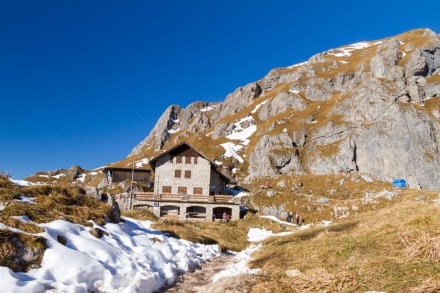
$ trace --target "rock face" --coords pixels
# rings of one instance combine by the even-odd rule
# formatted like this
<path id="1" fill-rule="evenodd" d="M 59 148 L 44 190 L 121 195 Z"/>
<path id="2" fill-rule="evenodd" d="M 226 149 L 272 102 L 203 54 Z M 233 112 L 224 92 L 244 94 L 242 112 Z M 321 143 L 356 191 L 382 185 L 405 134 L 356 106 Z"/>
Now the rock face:
<path id="1" fill-rule="evenodd" d="M 337 172 L 341 168 L 348 168 L 367 174 L 389 178 L 405 178 L 410 186 L 420 186 L 427 189 L 440 189 L 440 153 L 439 149 L 440 129 L 440 36 L 427 29 L 419 29 L 382 40 L 358 43 L 330 50 L 313 56 L 306 62 L 285 68 L 274 69 L 259 81 L 250 83 L 234 91 L 221 103 L 196 102 L 184 109 L 177 105 L 169 106 L 151 132 L 131 153 L 152 156 L 162 149 L 179 141 L 187 140 L 231 171 L 236 179 L 248 182 L 264 177 L 307 172 L 322 174 Z M 227 151 L 224 142 L 229 142 Z"/>

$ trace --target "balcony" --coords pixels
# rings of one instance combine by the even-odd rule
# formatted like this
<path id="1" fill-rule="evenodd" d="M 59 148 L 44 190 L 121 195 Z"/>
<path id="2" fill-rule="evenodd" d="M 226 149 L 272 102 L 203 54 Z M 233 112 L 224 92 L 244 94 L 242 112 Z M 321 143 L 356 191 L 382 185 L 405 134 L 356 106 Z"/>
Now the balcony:
<path id="1" fill-rule="evenodd" d="M 231 195 L 194 195 L 172 194 L 157 194 L 150 192 L 135 192 L 134 197 L 138 201 L 164 201 L 187 202 L 192 202 L 217 203 L 221 203 L 232 202 L 233 196 Z"/>

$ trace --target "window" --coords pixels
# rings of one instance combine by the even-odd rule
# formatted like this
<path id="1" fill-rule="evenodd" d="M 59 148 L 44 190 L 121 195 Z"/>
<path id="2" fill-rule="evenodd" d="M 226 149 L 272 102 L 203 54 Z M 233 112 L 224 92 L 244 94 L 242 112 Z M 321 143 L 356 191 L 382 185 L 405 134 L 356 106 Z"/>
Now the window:
<path id="1" fill-rule="evenodd" d="M 178 187 L 178 194 L 185 195 L 187 194 L 187 187 Z"/>
<path id="2" fill-rule="evenodd" d="M 163 186 L 162 188 L 162 192 L 165 193 L 171 193 L 171 186 Z"/>
<path id="3" fill-rule="evenodd" d="M 194 164 L 197 164 L 197 161 L 198 157 L 194 157 Z"/>
<path id="4" fill-rule="evenodd" d="M 175 170 L 175 176 L 176 178 L 180 178 L 181 176 L 181 170 Z"/>
<path id="5" fill-rule="evenodd" d="M 176 159 L 176 163 L 182 163 L 182 156 L 177 156 Z"/>
<path id="6" fill-rule="evenodd" d="M 193 192 L 194 195 L 198 194 L 196 195 L 201 195 L 202 193 L 202 188 L 200 187 L 194 187 Z"/>
<path id="7" fill-rule="evenodd" d="M 185 170 L 185 178 L 191 178 L 191 171 L 189 170 Z"/>
<path id="8" fill-rule="evenodd" d="M 191 164 L 191 157 L 185 157 L 185 163 L 187 164 Z"/>

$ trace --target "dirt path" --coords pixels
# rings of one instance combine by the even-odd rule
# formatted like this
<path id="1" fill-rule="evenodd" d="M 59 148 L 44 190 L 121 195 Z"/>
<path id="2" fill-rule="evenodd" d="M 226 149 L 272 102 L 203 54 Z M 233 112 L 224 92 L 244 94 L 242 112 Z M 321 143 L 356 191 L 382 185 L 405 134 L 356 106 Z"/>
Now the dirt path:
<path id="1" fill-rule="evenodd" d="M 214 258 L 208 262 L 202 264 L 202 268 L 191 273 L 187 273 L 181 276 L 179 280 L 174 287 L 159 292 L 164 293 L 202 293 L 208 292 L 212 293 L 219 292 L 248 292 L 248 279 L 247 275 L 242 275 L 235 277 L 221 279 L 213 284 L 211 278 L 226 267 L 234 262 L 234 255 L 222 254 L 222 255 Z M 240 288 L 245 287 L 247 288 Z"/>

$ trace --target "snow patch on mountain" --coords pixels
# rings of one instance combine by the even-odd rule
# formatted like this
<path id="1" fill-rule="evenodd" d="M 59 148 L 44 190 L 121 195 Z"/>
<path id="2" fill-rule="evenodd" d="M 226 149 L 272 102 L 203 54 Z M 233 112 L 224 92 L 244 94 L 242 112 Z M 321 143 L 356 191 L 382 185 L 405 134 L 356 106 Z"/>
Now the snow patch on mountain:
<path id="1" fill-rule="evenodd" d="M 371 44 L 367 42 L 360 42 L 351 45 L 340 48 L 335 49 L 334 51 L 336 51 L 339 53 L 329 53 L 327 54 L 332 55 L 338 57 L 346 57 L 351 56 L 352 51 L 355 50 L 363 49 L 368 47 L 372 45 Z"/>
<path id="2" fill-rule="evenodd" d="M 237 145 L 231 142 L 227 142 L 220 145 L 225 149 L 224 157 L 232 157 L 234 158 L 241 163 L 245 162 L 244 161 L 242 157 L 237 154 L 238 151 L 242 149 L 242 147 L 241 145 Z"/>
<path id="3" fill-rule="evenodd" d="M 231 140 L 238 140 L 241 142 L 237 144 L 231 142 L 227 142 L 220 145 L 225 149 L 224 157 L 232 157 L 241 163 L 243 163 L 243 158 L 237 153 L 245 146 L 249 144 L 249 137 L 257 130 L 257 126 L 254 123 L 254 118 L 250 115 L 246 117 L 239 120 L 238 122 L 234 123 L 234 127 L 231 134 L 225 137 Z"/>
<path id="4" fill-rule="evenodd" d="M 247 145 L 249 142 L 249 138 L 257 129 L 257 127 L 254 123 L 253 125 L 254 119 L 252 116 L 248 116 L 244 118 L 243 118 L 236 123 L 234 123 L 234 130 L 233 128 L 232 134 L 228 135 L 227 138 L 233 140 L 241 140 L 243 145 Z M 245 128 L 241 125 L 247 123 L 245 122 L 249 122 L 249 126 Z"/>

